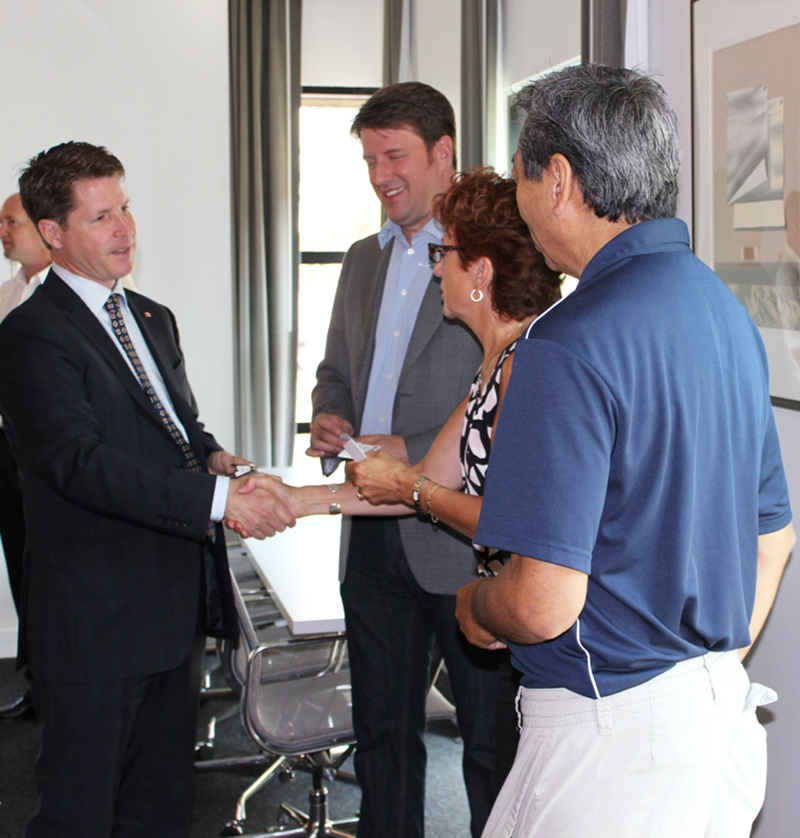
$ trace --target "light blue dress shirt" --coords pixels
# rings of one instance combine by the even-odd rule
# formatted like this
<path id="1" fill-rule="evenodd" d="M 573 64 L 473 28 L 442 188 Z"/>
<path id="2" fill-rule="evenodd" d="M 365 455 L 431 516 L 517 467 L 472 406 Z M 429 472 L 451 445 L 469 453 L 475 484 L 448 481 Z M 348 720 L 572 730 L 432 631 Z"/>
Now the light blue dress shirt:
<path id="1" fill-rule="evenodd" d="M 109 335 L 140 386 L 141 383 L 128 356 L 113 330 L 109 314 L 104 307 L 110 295 L 114 293 L 119 294 L 121 314 L 129 335 L 146 373 L 159 399 L 188 443 L 188 436 L 176 413 L 162 376 L 136 320 L 129 308 L 122 283 L 118 279 L 111 290 L 101 283 L 72 273 L 59 265 L 53 264 L 52 269 L 83 301 Z M 224 516 L 230 479 L 224 476 L 217 476 L 210 520 L 216 522 L 221 521 Z"/>
<path id="2" fill-rule="evenodd" d="M 359 435 L 392 433 L 392 415 L 397 386 L 418 313 L 432 276 L 432 270 L 428 257 L 428 243 L 442 243 L 442 227 L 432 218 L 412 239 L 410 245 L 399 225 L 389 219 L 377 235 L 382 250 L 391 242 L 395 241 L 387 272 L 377 326 L 375 347 L 361 426 L 358 430 Z"/>

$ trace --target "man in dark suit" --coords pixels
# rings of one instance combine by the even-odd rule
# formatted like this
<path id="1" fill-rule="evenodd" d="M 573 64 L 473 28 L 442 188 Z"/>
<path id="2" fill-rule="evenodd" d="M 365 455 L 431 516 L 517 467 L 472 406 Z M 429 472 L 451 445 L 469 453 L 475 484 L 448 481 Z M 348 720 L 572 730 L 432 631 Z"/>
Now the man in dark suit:
<path id="1" fill-rule="evenodd" d="M 441 243 L 441 229 L 432 216 L 432 198 L 448 189 L 454 170 L 455 118 L 447 98 L 426 84 L 411 82 L 383 87 L 360 109 L 352 128 L 361 141 L 370 181 L 389 218 L 380 232 L 354 244 L 345 257 L 331 319 L 324 360 L 319 366 L 314 394 L 311 456 L 332 456 L 342 450 L 341 433 L 356 434 L 405 462 L 418 462 L 468 390 L 482 357 L 476 340 L 463 325 L 443 319 L 441 294 L 428 261 L 428 243 Z M 363 792 L 358 836 L 412 838 L 424 835 L 425 765 L 425 705 L 433 646 L 438 641 L 450 676 L 464 745 L 464 775 L 470 805 L 472 835 L 479 836 L 494 799 L 496 658 L 469 647 L 460 634 L 454 615 L 456 590 L 475 577 L 477 563 L 469 541 L 420 517 L 388 518 L 364 517 L 345 520 L 342 554 L 342 595 L 347 625 L 352 678 L 354 723 L 358 744 L 354 765 Z"/>
<path id="2" fill-rule="evenodd" d="M 119 280 L 131 272 L 137 234 L 123 183 L 124 168 L 105 148 L 70 141 L 34 157 L 19 179 L 23 205 L 53 254 L 53 267 L 44 285 L 0 325 L 0 403 L 21 474 L 28 529 L 19 652 L 34 677 L 34 704 L 44 723 L 36 775 L 41 797 L 27 833 L 29 837 L 185 836 L 188 824 L 197 700 L 206 633 L 232 638 L 237 635 L 221 520 L 237 521 L 249 533 L 263 537 L 291 522 L 275 499 L 260 490 L 243 494 L 229 476 L 243 460 L 224 451 L 198 421 L 196 405 L 187 380 L 174 317 L 167 308 L 123 288 Z"/>

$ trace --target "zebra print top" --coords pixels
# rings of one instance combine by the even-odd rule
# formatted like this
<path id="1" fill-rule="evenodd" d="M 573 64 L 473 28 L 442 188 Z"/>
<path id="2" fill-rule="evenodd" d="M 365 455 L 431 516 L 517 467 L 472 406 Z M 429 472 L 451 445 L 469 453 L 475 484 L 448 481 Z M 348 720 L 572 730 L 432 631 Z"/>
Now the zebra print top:
<path id="1" fill-rule="evenodd" d="M 516 348 L 516 339 L 502 351 L 485 388 L 482 393 L 482 376 L 479 368 L 471 386 L 462 431 L 460 448 L 463 489 L 466 493 L 477 496 L 483 495 L 489 460 L 493 430 L 498 410 L 500 385 L 503 365 Z M 492 551 L 492 560 L 485 559 L 478 571 L 484 575 L 493 575 L 499 568 L 498 564 L 494 569 L 488 566 L 498 560 L 501 565 L 507 555 Z M 474 544 L 475 549 L 484 554 L 488 552 L 484 547 Z"/>

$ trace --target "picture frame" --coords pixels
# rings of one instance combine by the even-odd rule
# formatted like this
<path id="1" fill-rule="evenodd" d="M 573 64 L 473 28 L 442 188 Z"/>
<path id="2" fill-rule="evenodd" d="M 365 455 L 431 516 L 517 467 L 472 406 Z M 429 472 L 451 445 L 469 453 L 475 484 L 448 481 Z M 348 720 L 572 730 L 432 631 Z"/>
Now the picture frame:
<path id="1" fill-rule="evenodd" d="M 692 7 L 693 66 L 694 248 L 697 255 L 714 269 L 748 309 L 764 339 L 770 370 L 770 394 L 774 405 L 800 411 L 800 4 L 793 0 L 694 0 Z"/>

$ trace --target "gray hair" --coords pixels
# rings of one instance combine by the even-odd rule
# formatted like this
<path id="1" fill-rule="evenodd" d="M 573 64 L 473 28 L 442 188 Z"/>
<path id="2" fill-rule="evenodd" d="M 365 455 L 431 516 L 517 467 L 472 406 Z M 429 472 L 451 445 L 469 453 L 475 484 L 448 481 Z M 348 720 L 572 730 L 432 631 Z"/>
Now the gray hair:
<path id="1" fill-rule="evenodd" d="M 539 181 L 553 154 L 560 153 L 568 160 L 578 180 L 585 201 L 598 217 L 616 221 L 622 216 L 629 223 L 655 218 L 674 217 L 677 203 L 680 150 L 677 118 L 662 87 L 655 80 L 637 71 L 587 64 L 558 70 L 527 85 L 516 97 L 514 106 L 526 116 L 518 144 L 526 178 Z"/>

